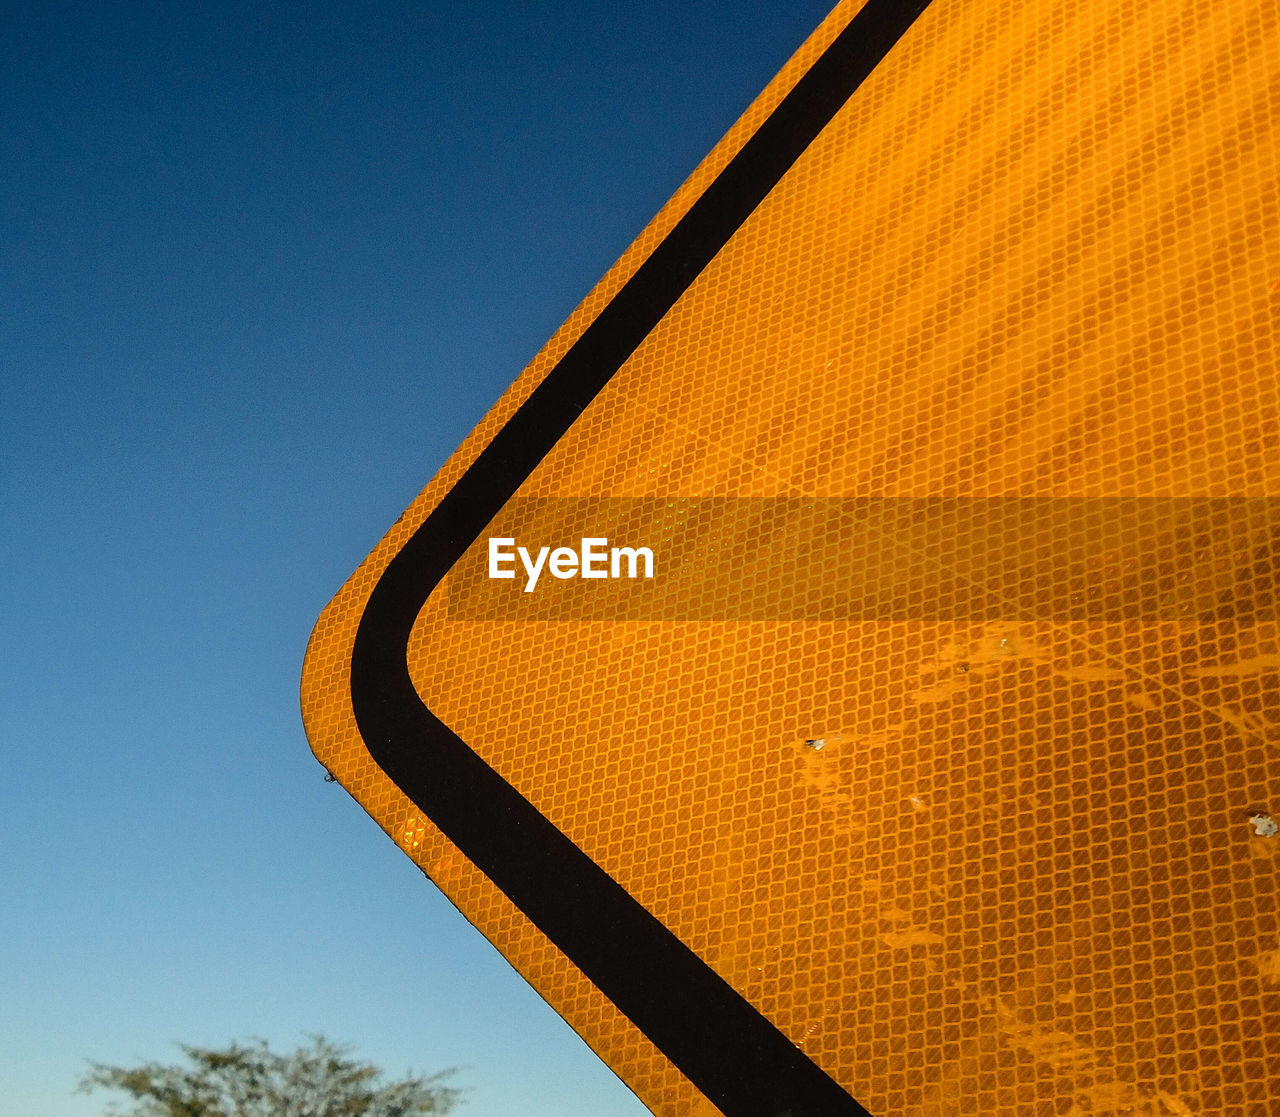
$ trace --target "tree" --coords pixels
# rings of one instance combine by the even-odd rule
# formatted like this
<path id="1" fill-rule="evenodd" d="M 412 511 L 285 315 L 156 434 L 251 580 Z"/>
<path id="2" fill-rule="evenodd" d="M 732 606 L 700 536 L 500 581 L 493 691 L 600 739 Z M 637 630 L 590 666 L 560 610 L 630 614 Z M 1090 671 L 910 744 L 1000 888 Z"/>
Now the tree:
<path id="1" fill-rule="evenodd" d="M 448 1114 L 460 1100 L 461 1092 L 442 1083 L 455 1072 L 451 1069 L 425 1077 L 411 1077 L 383 1085 L 381 1068 L 349 1059 L 350 1047 L 331 1044 L 321 1036 L 311 1036 L 311 1043 L 286 1056 L 271 1051 L 263 1039 L 219 1049 L 206 1049 L 179 1044 L 189 1065 L 146 1064 L 132 1069 L 93 1063 L 79 1086 L 84 1093 L 101 1088 L 123 1092 L 131 1097 L 127 1110 L 114 1107 L 108 1111 L 126 1117 L 422 1117 Z"/>

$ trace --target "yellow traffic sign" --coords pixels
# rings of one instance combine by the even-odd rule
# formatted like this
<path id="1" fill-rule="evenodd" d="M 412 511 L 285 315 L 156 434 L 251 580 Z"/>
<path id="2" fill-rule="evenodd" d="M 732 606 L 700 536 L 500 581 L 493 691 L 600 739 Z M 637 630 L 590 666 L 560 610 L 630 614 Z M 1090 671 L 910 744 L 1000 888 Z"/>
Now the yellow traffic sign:
<path id="1" fill-rule="evenodd" d="M 867 2 L 840 4 L 528 366 L 332 601 L 316 625 L 303 671 L 302 712 L 316 757 L 657 1114 L 1225 1114 L 1280 1109 L 1280 1029 L 1264 1025 L 1280 1004 L 1279 631 L 1274 600 L 1280 463 L 1278 160 L 1280 11 L 1255 0 L 1137 0 L 1116 5 Z"/>

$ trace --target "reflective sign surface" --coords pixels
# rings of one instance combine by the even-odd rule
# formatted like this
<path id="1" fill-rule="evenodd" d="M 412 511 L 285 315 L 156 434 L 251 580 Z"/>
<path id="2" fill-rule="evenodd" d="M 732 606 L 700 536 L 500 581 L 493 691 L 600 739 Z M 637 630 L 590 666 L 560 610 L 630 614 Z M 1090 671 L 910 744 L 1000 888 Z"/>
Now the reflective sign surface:
<path id="1" fill-rule="evenodd" d="M 1271 1114 L 1280 1104 L 1280 815 L 1280 629 L 1272 606 L 1280 482 L 1280 251 L 1278 10 L 1264 3 L 934 3 L 920 14 L 840 5 L 536 358 L 322 614 L 302 678 L 306 730 L 319 760 L 655 1112 L 947 1114 Z M 583 531 L 548 536 L 566 499 L 760 502 L 753 528 L 714 537 L 743 551 L 725 570 L 793 568 L 806 602 L 836 601 L 855 573 L 887 566 L 883 532 L 836 537 L 824 562 L 800 562 L 793 519 L 766 510 L 822 499 L 936 500 L 929 532 L 896 536 L 885 612 L 761 620 L 723 605 L 724 585 L 690 579 L 682 618 L 599 619 L 580 585 L 552 620 L 450 609 L 451 569 L 487 560 L 492 516 L 518 545 L 579 548 Z M 976 537 L 975 501 L 1207 501 L 1226 518 L 1184 535 L 1149 609 L 1126 615 L 1014 609 L 961 607 L 954 556 L 1000 550 L 1015 571 L 1033 550 L 1094 572 L 1084 593 L 1122 595 L 1136 576 L 1132 553 L 1097 529 L 1038 534 L 1026 519 Z M 652 552 L 659 581 L 673 522 L 651 509 L 591 531 Z M 788 157 L 768 129 L 785 134 L 818 119 L 816 138 Z M 721 595 L 697 620 L 697 593 Z"/>

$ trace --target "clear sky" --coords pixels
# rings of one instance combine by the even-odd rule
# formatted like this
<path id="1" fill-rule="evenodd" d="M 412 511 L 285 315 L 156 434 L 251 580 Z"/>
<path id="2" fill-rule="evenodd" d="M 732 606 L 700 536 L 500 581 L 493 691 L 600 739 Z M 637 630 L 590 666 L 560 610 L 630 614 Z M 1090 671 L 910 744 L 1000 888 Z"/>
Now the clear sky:
<path id="1" fill-rule="evenodd" d="M 324 603 L 532 355 L 825 13 L 827 2 L 457 3 L 41 3 L 9 7 L 0 41 L 0 509 L 3 779 L 0 783 L 0 1111 L 20 1117 L 82 1117 L 103 1112 L 106 1095 L 72 1095 L 88 1059 L 118 1064 L 176 1056 L 175 1041 L 214 1045 L 257 1034 L 286 1049 L 321 1031 L 397 1074 L 459 1065 L 471 1117 L 605 1117 L 646 1111 L 315 763 L 302 733 L 296 698 L 305 640 Z"/>

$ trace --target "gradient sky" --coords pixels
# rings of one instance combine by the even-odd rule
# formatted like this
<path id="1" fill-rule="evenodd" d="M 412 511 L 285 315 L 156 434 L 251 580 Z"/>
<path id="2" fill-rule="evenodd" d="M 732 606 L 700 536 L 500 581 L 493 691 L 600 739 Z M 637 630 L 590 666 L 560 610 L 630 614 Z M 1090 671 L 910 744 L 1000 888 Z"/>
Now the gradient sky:
<path id="1" fill-rule="evenodd" d="M 48 3 L 10 7 L 0 41 L 0 361 L 0 619 L 5 777 L 0 784 L 0 1110 L 24 1117 L 81 1117 L 102 1112 L 108 1095 L 72 1095 L 88 1059 L 117 1064 L 176 1056 L 175 1041 L 212 1045 L 257 1034 L 285 1049 L 320 1031 L 397 1074 L 459 1065 L 470 1117 L 604 1117 L 647 1112 L 337 786 L 326 784 L 302 733 L 296 695 L 305 642 L 322 606 L 517 373 L 826 12 L 828 3 L 295 4 Z"/>

